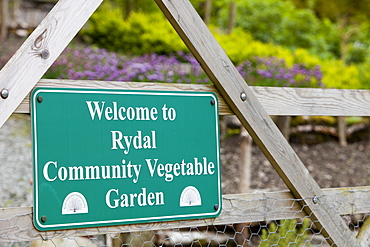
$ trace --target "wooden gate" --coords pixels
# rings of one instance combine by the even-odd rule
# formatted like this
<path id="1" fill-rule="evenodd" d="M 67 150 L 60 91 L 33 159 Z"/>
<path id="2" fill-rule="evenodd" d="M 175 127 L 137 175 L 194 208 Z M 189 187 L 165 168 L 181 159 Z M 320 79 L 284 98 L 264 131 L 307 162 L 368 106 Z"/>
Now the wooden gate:
<path id="1" fill-rule="evenodd" d="M 200 64 L 213 83 L 216 90 L 223 99 L 232 112 L 236 115 L 288 187 L 293 198 L 301 209 L 302 213 L 309 216 L 330 245 L 337 246 L 361 246 L 360 242 L 355 233 L 350 230 L 341 217 L 337 207 L 324 193 L 309 173 L 307 169 L 273 122 L 266 111 L 251 89 L 243 79 L 228 57 L 214 38 L 191 4 L 188 0 L 154 0 Z M 20 104 L 80 29 L 103 0 L 60 0 L 52 10 L 0 72 L 0 126 L 2 126 L 12 113 L 28 107 Z M 81 82 L 77 86 L 85 87 L 122 88 L 134 86 L 147 89 L 148 85 L 140 84 Z M 61 231 L 50 233 L 38 233 L 34 228 L 30 234 L 43 236 L 44 239 L 51 234 L 58 235 Z M 226 210 L 235 196 L 224 196 Z M 3 209 L 0 213 L 8 217 L 16 211 Z M 224 218 L 206 221 L 206 224 L 222 223 Z M 279 90 L 279 93 L 294 94 L 298 91 Z M 77 84 L 64 81 L 62 86 L 67 87 Z M 164 229 L 168 224 L 157 224 L 157 229 Z M 26 215 L 30 215 L 29 208 L 20 209 Z M 112 228 L 111 231 L 122 231 L 121 227 Z M 42 80 L 41 84 L 52 85 Z M 323 91 L 312 91 L 315 95 Z M 280 111 L 286 106 L 279 106 Z M 254 90 L 267 90 L 257 88 Z M 290 113 L 284 115 L 297 115 Z M 17 211 L 18 216 L 22 212 Z M 179 224 L 177 221 L 171 224 Z"/>

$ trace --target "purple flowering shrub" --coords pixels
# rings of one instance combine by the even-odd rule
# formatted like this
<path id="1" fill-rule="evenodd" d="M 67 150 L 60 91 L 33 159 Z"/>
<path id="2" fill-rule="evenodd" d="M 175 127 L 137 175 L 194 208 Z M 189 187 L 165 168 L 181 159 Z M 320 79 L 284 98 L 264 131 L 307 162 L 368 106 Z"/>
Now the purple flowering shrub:
<path id="1" fill-rule="evenodd" d="M 91 80 L 122 81 L 152 82 L 183 83 L 208 83 L 209 79 L 202 70 L 198 62 L 190 54 L 186 54 L 182 52 L 172 55 L 163 55 L 151 54 L 135 57 L 130 57 L 122 55 L 102 49 L 88 47 L 84 49 L 73 49 L 67 48 L 55 62 L 46 74 L 45 78 L 54 79 Z"/>
<path id="2" fill-rule="evenodd" d="M 190 54 L 179 51 L 175 54 L 169 55 L 158 55 L 154 53 L 142 56 L 132 57 L 122 55 L 102 49 L 88 47 L 84 49 L 75 49 L 67 48 L 51 67 L 44 77 L 49 79 L 56 78 L 60 79 L 122 81 L 181 83 L 209 83 L 210 81 L 195 58 Z M 323 87 L 322 78 L 323 76 L 319 66 L 312 68 L 307 68 L 301 64 L 296 64 L 292 67 L 288 67 L 284 61 L 273 57 L 267 58 L 261 58 L 257 57 L 252 61 L 246 61 L 240 64 L 237 68 L 240 73 L 249 85 L 258 86 L 279 86 L 302 87 Z"/>
<path id="3" fill-rule="evenodd" d="M 325 87 L 322 81 L 323 75 L 319 65 L 312 68 L 308 68 L 303 64 L 294 64 L 293 67 L 288 67 L 283 59 L 279 59 L 275 57 L 264 58 L 256 57 L 254 61 L 246 61 L 240 64 L 237 68 L 240 73 L 249 85 L 256 86 L 267 86 L 290 87 Z"/>

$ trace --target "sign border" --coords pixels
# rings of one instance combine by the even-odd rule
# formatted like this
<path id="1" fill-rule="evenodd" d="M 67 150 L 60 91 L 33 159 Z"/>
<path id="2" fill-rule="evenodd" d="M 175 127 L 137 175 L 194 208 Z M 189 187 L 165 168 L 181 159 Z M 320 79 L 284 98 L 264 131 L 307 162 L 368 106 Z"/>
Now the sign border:
<path id="1" fill-rule="evenodd" d="M 202 218 L 213 218 L 218 216 L 222 210 L 222 189 L 220 151 L 220 138 L 219 113 L 218 99 L 215 93 L 211 92 L 197 92 L 175 91 L 133 90 L 97 89 L 76 88 L 72 89 L 68 88 L 54 88 L 40 87 L 34 89 L 31 94 L 30 100 L 31 106 L 31 125 L 33 149 L 33 172 L 34 182 L 33 191 L 34 195 L 33 220 L 35 227 L 39 230 L 66 229 L 70 229 L 74 227 L 78 228 L 111 225 L 139 223 L 146 223 L 160 221 L 167 221 L 184 220 Z M 125 219 L 92 221 L 87 222 L 69 223 L 46 225 L 40 222 L 40 218 L 38 210 L 39 193 L 37 188 L 38 182 L 38 166 L 37 155 L 38 151 L 37 142 L 37 123 L 36 119 L 37 117 L 35 104 L 36 104 L 38 94 L 45 92 L 61 93 L 92 94 L 137 95 L 179 96 L 211 96 L 215 101 L 214 108 L 216 119 L 215 125 L 217 141 L 217 149 L 218 189 L 218 208 L 214 212 L 208 213 L 192 214 L 167 216 Z"/>

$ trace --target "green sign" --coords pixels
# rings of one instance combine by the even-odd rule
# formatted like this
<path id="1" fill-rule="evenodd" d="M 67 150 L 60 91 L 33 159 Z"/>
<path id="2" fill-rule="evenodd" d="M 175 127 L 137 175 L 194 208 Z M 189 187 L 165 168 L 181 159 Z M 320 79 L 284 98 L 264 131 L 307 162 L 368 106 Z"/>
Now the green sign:
<path id="1" fill-rule="evenodd" d="M 31 95 L 31 105 L 34 165 L 34 225 L 39 230 L 50 230 L 174 220 L 217 217 L 221 211 L 221 176 L 219 144 L 218 107 L 217 98 L 213 93 L 107 90 L 36 88 Z"/>

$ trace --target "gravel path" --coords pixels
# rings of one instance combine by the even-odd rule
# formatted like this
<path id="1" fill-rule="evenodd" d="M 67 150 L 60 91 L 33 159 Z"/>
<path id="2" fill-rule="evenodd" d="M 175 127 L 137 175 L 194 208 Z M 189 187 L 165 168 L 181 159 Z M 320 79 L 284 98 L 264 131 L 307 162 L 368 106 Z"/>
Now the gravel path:
<path id="1" fill-rule="evenodd" d="M 21 114 L 17 114 L 10 117 L 6 123 L 0 128 L 0 199 L 0 207 L 9 207 L 32 206 L 33 202 L 32 195 L 32 186 L 31 182 L 32 174 L 32 149 L 30 131 L 30 119 L 28 115 Z"/>

